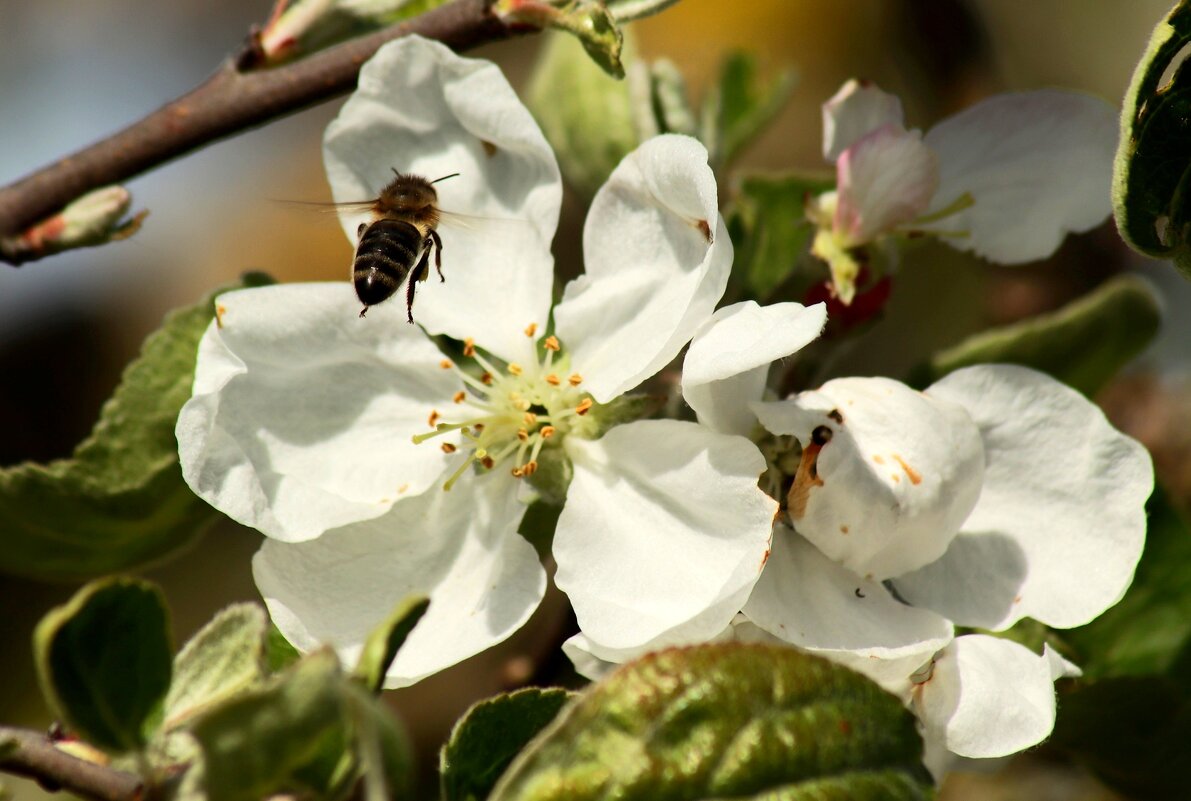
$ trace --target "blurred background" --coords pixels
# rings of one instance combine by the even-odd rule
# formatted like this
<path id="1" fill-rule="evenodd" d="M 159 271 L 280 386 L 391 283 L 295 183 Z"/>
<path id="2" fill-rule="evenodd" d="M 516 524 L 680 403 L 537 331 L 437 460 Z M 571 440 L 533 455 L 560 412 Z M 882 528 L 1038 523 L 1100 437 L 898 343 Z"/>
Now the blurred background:
<path id="1" fill-rule="evenodd" d="M 0 264 L 0 465 L 62 457 L 86 434 L 124 366 L 169 308 L 190 303 L 248 270 L 263 270 L 282 281 L 346 279 L 353 250 L 330 215 L 309 215 L 277 200 L 328 201 L 320 154 L 321 132 L 338 109 L 338 100 L 213 146 L 129 183 L 135 207 L 151 210 L 142 231 L 127 241 L 12 268 Z M 1084 90 L 1118 103 L 1153 26 L 1170 9 L 1170 0 L 1036 0 L 1030 4 L 977 0 L 888 0 L 832 4 L 806 0 L 685 0 L 661 15 L 634 25 L 642 56 L 675 61 L 695 99 L 702 97 L 724 54 L 738 47 L 754 52 L 768 71 L 793 66 L 800 77 L 790 102 L 773 127 L 740 159 L 737 170 L 821 168 L 819 106 L 849 77 L 866 77 L 903 97 L 909 125 L 923 128 L 989 93 L 1054 86 Z M 0 0 L 0 185 L 124 126 L 199 83 L 268 15 L 271 0 L 110 0 L 105 2 Z M 1181 500 L 1191 497 L 1191 385 L 1188 381 L 1191 291 L 1169 265 L 1145 263 L 1122 245 L 1110 221 L 1092 233 L 1069 240 L 1047 264 L 1002 269 L 930 244 L 910 253 L 884 321 L 852 347 L 837 369 L 847 373 L 900 375 L 923 356 L 973 331 L 1056 307 L 1121 271 L 1141 272 L 1157 285 L 1167 304 L 1167 325 L 1155 345 L 1099 398 L 1119 425 L 1151 446 L 1161 475 Z M 410 689 L 392 694 L 429 766 L 452 721 L 474 700 L 525 680 L 541 666 L 543 636 L 568 624 L 564 601 L 555 598 L 513 642 Z M 163 584 L 174 612 L 174 637 L 179 644 L 224 604 L 257 597 L 248 566 L 259 535 L 227 523 L 211 532 L 194 551 L 146 575 Z M 0 722 L 42 727 L 50 723 L 36 687 L 27 643 L 36 620 L 74 588 L 0 578 Z M 1075 767 L 1029 753 L 984 774 L 955 774 L 943 792 L 945 799 L 1115 799 Z M 538 44 L 532 36 L 474 52 L 499 62 L 517 88 L 526 85 Z M 555 244 L 562 269 L 577 271 L 583 207 L 569 203 Z M 42 798 L 36 786 L 4 778 L 17 799 Z M 731 192 L 731 181 L 721 176 L 721 201 Z"/>

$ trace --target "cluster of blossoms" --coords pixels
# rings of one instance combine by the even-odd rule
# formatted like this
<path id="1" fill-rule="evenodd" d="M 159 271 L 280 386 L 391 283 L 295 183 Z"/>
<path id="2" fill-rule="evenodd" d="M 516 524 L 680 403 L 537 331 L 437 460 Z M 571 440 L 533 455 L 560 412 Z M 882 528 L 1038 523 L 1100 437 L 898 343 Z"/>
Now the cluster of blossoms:
<path id="1" fill-rule="evenodd" d="M 783 400 L 766 394 L 770 367 L 818 338 L 827 318 L 822 305 L 740 303 L 718 309 L 734 257 L 706 152 L 696 140 L 672 134 L 649 140 L 624 159 L 592 202 L 582 239 L 586 271 L 552 308 L 553 263 L 550 248 L 562 198 L 558 164 L 540 131 L 496 67 L 411 36 L 384 47 L 362 70 L 358 89 L 326 133 L 327 173 L 337 201 L 368 197 L 391 168 L 423 175 L 460 174 L 440 187 L 443 208 L 504 223 L 442 230 L 447 280 L 420 294 L 412 327 L 398 302 L 379 306 L 363 320 L 348 282 L 278 286 L 230 293 L 201 343 L 193 395 L 177 427 L 184 476 L 199 496 L 268 537 L 252 567 L 276 626 L 300 649 L 330 641 L 348 662 L 357 656 L 369 631 L 404 596 L 428 594 L 432 604 L 388 671 L 386 687 L 406 686 L 503 640 L 525 623 L 543 596 L 548 578 L 535 550 L 517 533 L 528 503 L 540 497 L 563 505 L 551 546 L 556 582 L 574 606 L 581 631 L 564 648 L 588 676 L 658 647 L 729 638 L 766 638 L 810 649 L 862 671 L 907 701 L 938 751 L 982 758 L 1015 752 L 1046 737 L 1054 718 L 1053 679 L 1076 669 L 1049 649 L 1040 656 L 1005 638 L 956 632 L 956 626 L 1002 631 L 1027 616 L 1059 628 L 1083 624 L 1120 599 L 1140 555 L 1152 477 L 1148 456 L 1080 395 L 1042 374 L 1018 367 L 984 366 L 958 371 L 922 392 L 884 378 L 844 378 Z M 874 152 L 890 160 L 920 138 L 901 129 L 897 101 L 851 85 L 829 105 L 828 151 L 841 165 L 838 193 L 816 200 L 826 220 L 816 246 L 843 285 L 845 257 L 941 203 L 950 212 L 937 220 L 966 227 L 968 246 L 993 256 L 990 206 L 1012 195 L 1004 182 L 989 184 L 979 160 L 945 168 L 956 146 L 930 140 L 940 156 L 913 203 L 892 201 L 911 169 L 862 178 Z M 680 391 L 697 419 L 642 419 L 629 393 L 684 350 Z M 1076 181 L 1078 213 L 1029 219 L 1034 240 L 1052 249 L 1065 232 L 1092 224 L 1085 189 Z M 1103 103 L 1046 92 L 1018 97 L 1020 108 L 1087 105 L 1086 119 L 1099 119 Z M 361 218 L 344 215 L 343 228 L 352 238 Z M 1095 213 L 1107 214 L 1107 177 Z M 1105 131 L 1085 131 L 1094 148 Z"/>

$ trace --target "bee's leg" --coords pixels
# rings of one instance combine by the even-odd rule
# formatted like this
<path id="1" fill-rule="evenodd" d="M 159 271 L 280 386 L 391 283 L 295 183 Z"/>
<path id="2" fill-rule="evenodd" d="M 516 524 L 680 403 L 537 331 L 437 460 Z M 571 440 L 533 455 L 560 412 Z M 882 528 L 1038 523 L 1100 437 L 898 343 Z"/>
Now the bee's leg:
<path id="1" fill-rule="evenodd" d="M 413 323 L 412 309 L 417 281 L 425 281 L 428 274 L 429 247 L 423 253 L 419 261 L 410 275 L 407 290 L 407 318 L 409 323 Z"/>
<path id="2" fill-rule="evenodd" d="M 435 261 L 436 270 L 440 278 L 440 282 L 445 282 L 445 278 L 442 273 L 441 266 L 441 257 L 442 243 L 440 237 L 434 229 L 429 229 L 428 234 L 436 248 Z"/>

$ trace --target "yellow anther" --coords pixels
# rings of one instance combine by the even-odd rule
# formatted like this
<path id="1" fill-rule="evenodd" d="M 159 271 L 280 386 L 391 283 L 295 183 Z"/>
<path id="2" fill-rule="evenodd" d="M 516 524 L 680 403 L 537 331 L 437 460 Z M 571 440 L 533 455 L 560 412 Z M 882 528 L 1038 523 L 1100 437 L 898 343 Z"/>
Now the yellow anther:
<path id="1" fill-rule="evenodd" d="M 542 439 L 548 439 L 552 437 L 556 432 L 556 427 L 548 425 L 542 428 L 538 433 Z"/>
<path id="2" fill-rule="evenodd" d="M 489 372 L 485 371 L 485 372 L 481 374 L 480 379 L 481 382 L 486 385 L 491 385 L 493 382 L 493 375 Z"/>
<path id="3" fill-rule="evenodd" d="M 428 421 L 428 426 L 432 429 L 436 427 L 440 417 L 439 413 L 433 409 L 429 416 Z"/>
<path id="4" fill-rule="evenodd" d="M 555 336 L 551 335 L 544 340 L 543 347 L 548 350 L 556 352 L 560 350 L 560 345 L 559 341 Z"/>
<path id="5" fill-rule="evenodd" d="M 525 328 L 524 332 L 526 336 L 531 338 L 535 335 L 537 328 L 536 323 L 531 323 Z"/>
<path id="6" fill-rule="evenodd" d="M 532 426 L 536 425 L 538 419 L 536 414 L 532 412 L 526 412 L 523 416 L 523 420 L 527 426 L 533 427 Z"/>
<path id="7" fill-rule="evenodd" d="M 576 387 L 580 385 L 583 380 L 580 374 L 574 373 L 568 378 L 568 382 L 571 386 Z"/>
<path id="8" fill-rule="evenodd" d="M 533 475 L 537 471 L 538 467 L 538 463 L 535 461 L 530 461 L 524 465 L 522 469 L 523 475 L 527 477 Z"/>
<path id="9" fill-rule="evenodd" d="M 456 452 L 457 449 L 456 446 L 450 443 L 442 443 L 441 448 L 444 453 L 450 454 Z"/>
<path id="10" fill-rule="evenodd" d="M 517 478 L 521 478 L 524 473 L 523 468 L 519 467 L 513 467 L 510 472 L 513 476 Z"/>
<path id="11" fill-rule="evenodd" d="M 463 354 L 468 357 L 474 357 L 476 352 L 473 338 L 466 338 L 464 342 Z"/>
<path id="12" fill-rule="evenodd" d="M 447 359 L 443 359 L 439 364 L 440 368 L 445 370 L 450 369 L 454 366 L 452 362 Z"/>
<path id="13" fill-rule="evenodd" d="M 466 398 L 466 394 L 464 390 L 459 390 L 453 397 L 453 402 L 457 404 L 462 403 Z"/>
<path id="14" fill-rule="evenodd" d="M 581 416 L 586 414 L 591 409 L 594 404 L 593 400 L 590 398 L 585 398 L 575 409 L 576 414 Z"/>
<path id="15" fill-rule="evenodd" d="M 522 441 L 527 441 L 529 438 L 529 432 L 523 428 L 518 430 L 517 434 L 517 438 Z"/>
<path id="16" fill-rule="evenodd" d="M 560 385 L 561 381 L 559 377 L 555 374 L 550 374 L 545 377 L 545 381 L 549 384 L 556 387 Z"/>
<path id="17" fill-rule="evenodd" d="M 488 457 L 488 453 L 486 449 L 482 448 L 477 448 L 474 453 L 474 458 L 481 460 Z"/>
<path id="18" fill-rule="evenodd" d="M 510 374 L 514 376 L 521 376 L 523 372 L 523 368 L 519 364 L 515 363 L 508 363 L 507 369 Z"/>

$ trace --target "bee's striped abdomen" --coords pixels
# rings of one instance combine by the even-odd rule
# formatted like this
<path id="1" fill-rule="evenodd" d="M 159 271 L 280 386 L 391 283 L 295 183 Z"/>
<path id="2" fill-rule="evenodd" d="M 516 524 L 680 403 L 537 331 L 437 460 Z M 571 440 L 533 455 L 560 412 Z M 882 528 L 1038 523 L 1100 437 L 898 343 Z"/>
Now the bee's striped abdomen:
<path id="1" fill-rule="evenodd" d="M 382 219 L 367 226 L 360 237 L 353 265 L 353 282 L 357 295 L 365 307 L 377 304 L 387 299 L 397 291 L 416 262 L 424 243 L 424 238 L 418 228 L 404 220 Z"/>

